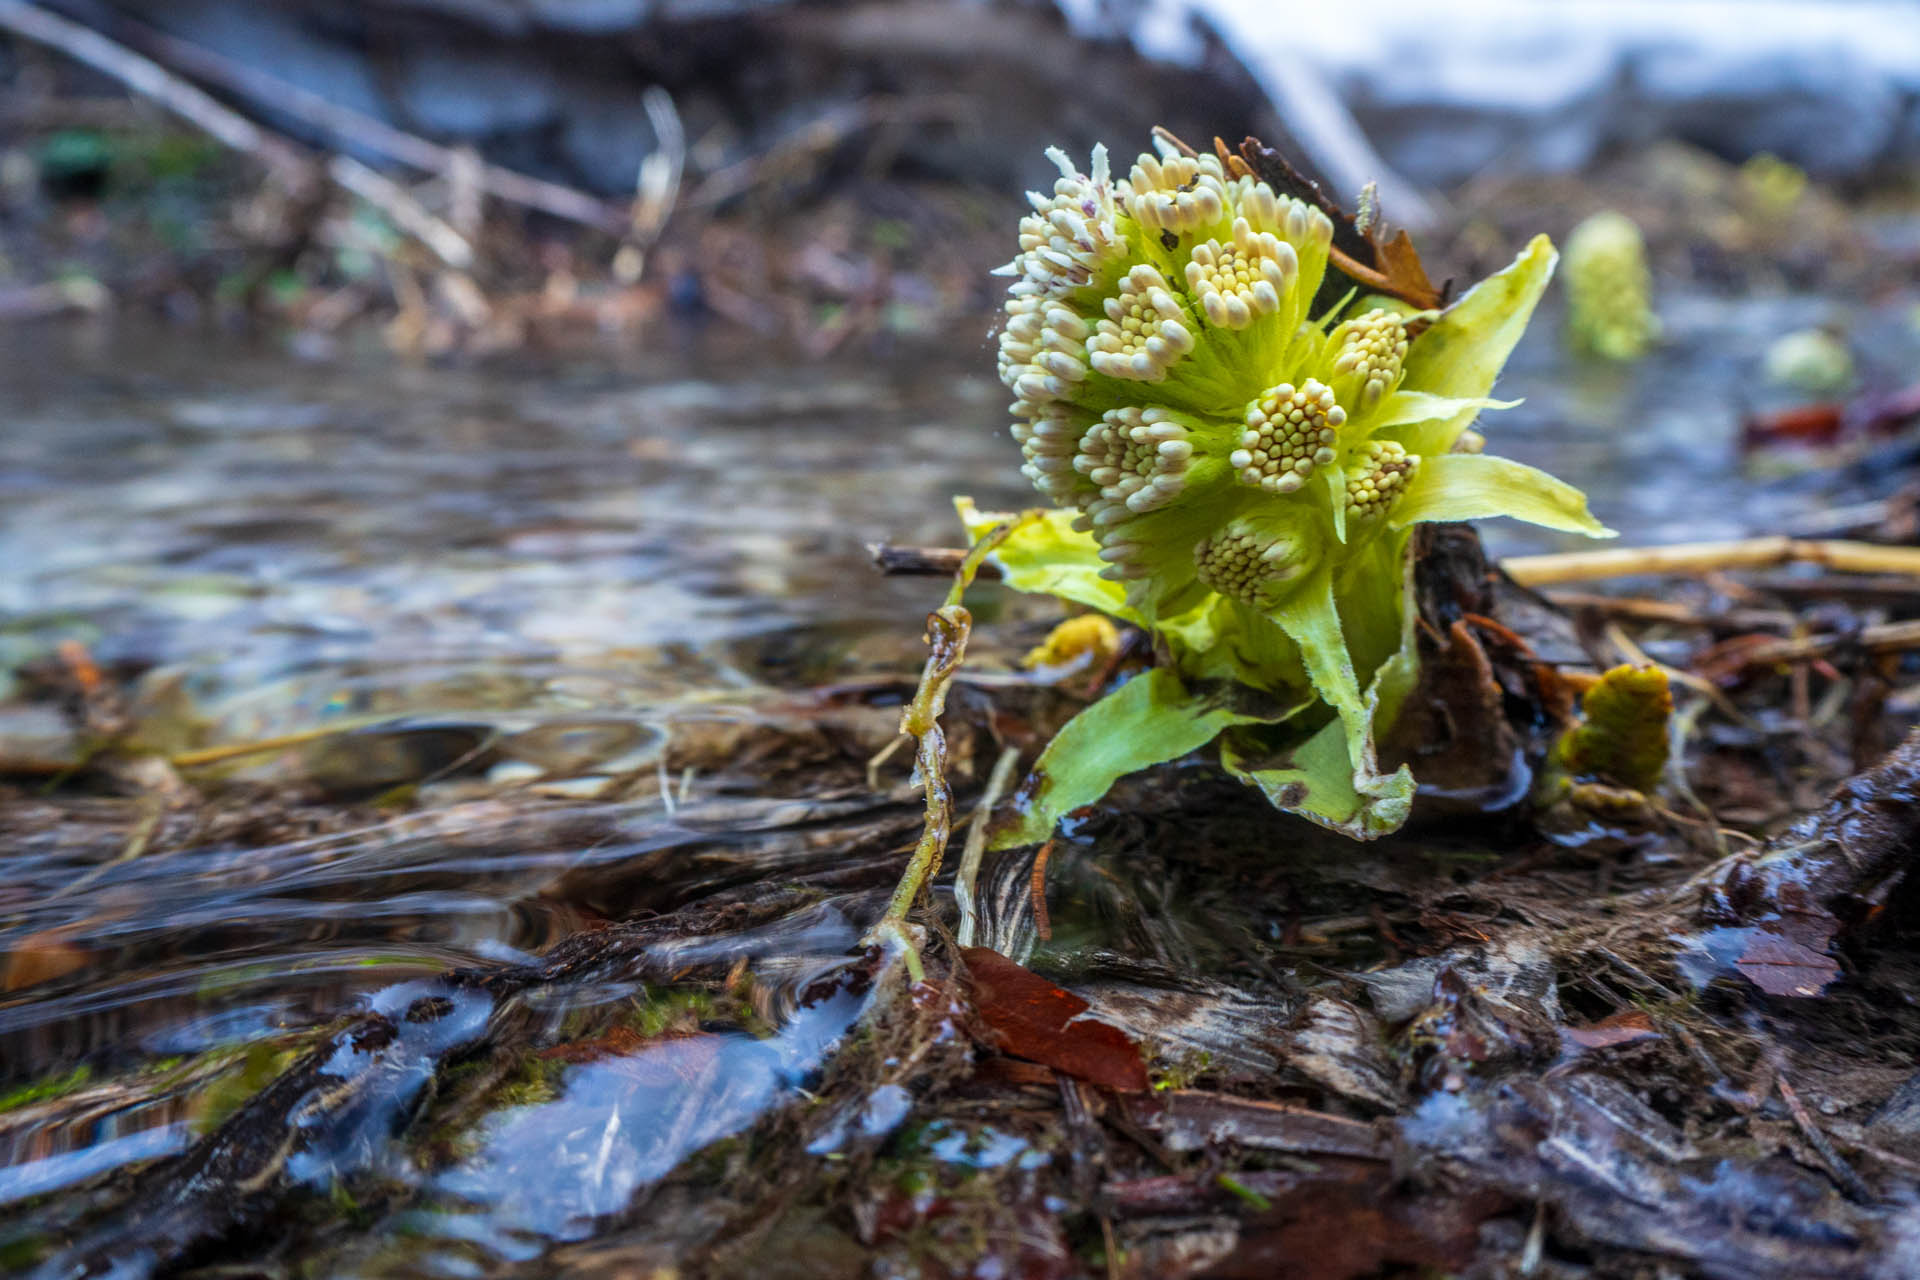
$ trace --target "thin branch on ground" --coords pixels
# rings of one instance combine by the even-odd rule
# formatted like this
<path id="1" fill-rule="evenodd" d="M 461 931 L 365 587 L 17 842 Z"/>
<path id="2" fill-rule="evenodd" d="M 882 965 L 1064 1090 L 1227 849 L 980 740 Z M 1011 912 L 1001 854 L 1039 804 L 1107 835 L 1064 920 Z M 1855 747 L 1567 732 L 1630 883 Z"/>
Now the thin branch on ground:
<path id="1" fill-rule="evenodd" d="M 328 175 L 337 185 L 379 210 L 400 230 L 413 237 L 426 247 L 446 266 L 458 271 L 470 270 L 476 259 L 470 243 L 450 225 L 430 212 L 397 183 L 347 155 L 334 155 L 328 163 Z"/>
<path id="2" fill-rule="evenodd" d="M 1920 576 L 1920 549 L 1849 541 L 1799 540 L 1781 535 L 1733 541 L 1692 543 L 1514 557 L 1501 561 L 1501 566 L 1516 582 L 1532 587 L 1622 577 L 1676 574 L 1695 575 L 1731 569 L 1771 568 L 1791 564 L 1811 564 L 1846 573 L 1870 573 Z"/>

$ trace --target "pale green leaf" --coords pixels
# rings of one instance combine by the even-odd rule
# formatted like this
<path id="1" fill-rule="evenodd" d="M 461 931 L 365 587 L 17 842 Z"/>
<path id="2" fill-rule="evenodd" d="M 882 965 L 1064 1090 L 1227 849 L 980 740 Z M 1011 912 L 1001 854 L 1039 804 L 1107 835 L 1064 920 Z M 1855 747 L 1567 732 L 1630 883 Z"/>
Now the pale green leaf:
<path id="1" fill-rule="evenodd" d="M 1231 598 L 1213 595 L 1204 606 L 1176 621 L 1162 623 L 1158 633 L 1173 660 L 1173 666 L 1191 681 L 1237 683 L 1287 696 L 1309 689 L 1309 681 L 1301 663 L 1297 646 L 1266 614 Z"/>
<path id="2" fill-rule="evenodd" d="M 1020 592 L 1052 595 L 1139 625 L 1145 625 L 1138 613 L 1127 605 L 1124 585 L 1098 576 L 1105 565 L 1098 557 L 1098 545 L 1091 535 L 1071 528 L 1076 512 L 1052 509 L 1021 527 L 989 555 L 1006 585 Z M 955 506 L 971 543 L 1012 517 L 1009 513 L 979 512 L 969 497 L 956 497 Z"/>
<path id="3" fill-rule="evenodd" d="M 1521 400 L 1502 400 L 1485 397 L 1455 397 L 1439 395 L 1424 391 L 1401 389 L 1382 399 L 1374 414 L 1364 419 L 1369 431 L 1379 431 L 1391 428 L 1446 421 L 1484 409 L 1506 409 L 1520 406 Z"/>
<path id="4" fill-rule="evenodd" d="M 1392 510 L 1392 522 L 1397 528 L 1424 521 L 1459 521 L 1508 516 L 1553 529 L 1602 537 L 1617 536 L 1590 515 L 1585 496 L 1577 489 L 1540 470 L 1506 458 L 1481 454 L 1443 454 L 1423 459 L 1407 489 Z"/>
<path id="5" fill-rule="evenodd" d="M 1397 830 L 1408 818 L 1416 784 L 1405 765 L 1388 776 L 1377 772 L 1375 740 L 1391 726 L 1418 679 L 1417 610 L 1412 589 L 1413 563 L 1402 547 L 1398 645 L 1373 675 L 1360 710 L 1361 734 L 1357 742 L 1345 718 L 1331 722 L 1305 741 L 1278 753 L 1262 749 L 1254 729 L 1234 729 L 1221 738 L 1221 763 L 1237 777 L 1261 790 L 1272 804 L 1353 838 L 1367 841 Z M 1380 568 L 1391 574 L 1391 559 Z"/>
<path id="6" fill-rule="evenodd" d="M 1395 651 L 1375 672 L 1369 685 L 1367 697 L 1370 728 L 1376 739 L 1391 729 L 1406 699 L 1417 685 L 1420 667 L 1418 645 L 1419 611 L 1415 587 L 1416 567 L 1409 546 L 1403 544 L 1398 551 L 1402 587 L 1397 597 L 1400 613 L 1399 643 Z"/>
<path id="7" fill-rule="evenodd" d="M 1524 330 L 1552 274 L 1558 255 L 1545 235 L 1537 236 L 1511 265 L 1476 285 L 1445 311 L 1435 323 L 1413 341 L 1404 365 L 1403 390 L 1465 400 L 1478 400 L 1486 396 Z M 1471 424 L 1478 409 L 1466 409 L 1438 421 L 1404 429 L 1400 440 L 1413 453 L 1428 457 L 1448 453 L 1461 433 Z"/>
<path id="8" fill-rule="evenodd" d="M 1297 589 L 1269 615 L 1297 645 L 1312 685 L 1345 726 L 1354 760 L 1361 761 L 1368 738 L 1368 718 L 1334 599 L 1331 574 L 1324 564 L 1306 577 Z"/>
<path id="9" fill-rule="evenodd" d="M 1237 732 L 1225 734 L 1221 742 L 1221 760 L 1230 773 L 1260 790 L 1276 808 L 1297 814 L 1354 839 L 1371 840 L 1400 829 L 1409 815 L 1416 785 L 1404 765 L 1391 776 L 1364 779 L 1365 791 L 1357 787 L 1342 726 L 1335 720 L 1298 746 L 1277 756 L 1260 751 L 1257 743 Z"/>
<path id="10" fill-rule="evenodd" d="M 1210 743 L 1225 728 L 1239 724 L 1276 722 L 1297 713 L 1301 706 L 1283 706 L 1248 692 L 1239 699 L 1196 697 L 1170 668 L 1152 668 L 1081 711 L 1058 732 L 1043 751 L 1018 803 L 1018 821 L 993 833 L 991 848 L 1005 848 L 1044 841 L 1067 812 L 1099 800 L 1119 777 L 1179 757 Z"/>

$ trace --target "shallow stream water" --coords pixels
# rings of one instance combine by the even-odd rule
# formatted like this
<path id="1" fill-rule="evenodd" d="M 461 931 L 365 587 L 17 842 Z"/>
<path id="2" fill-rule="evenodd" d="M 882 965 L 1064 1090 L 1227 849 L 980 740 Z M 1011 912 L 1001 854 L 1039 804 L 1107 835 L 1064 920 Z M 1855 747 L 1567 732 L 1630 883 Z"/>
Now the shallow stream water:
<path id="1" fill-rule="evenodd" d="M 29 674 L 72 641 L 132 690 L 143 731 L 170 753 L 345 728 L 219 766 L 230 785 L 298 786 L 312 805 L 352 816 L 305 831 L 241 826 L 152 854 L 104 847 L 77 822 L 5 837 L 0 950 L 0 1265 L 40 1258 L 39 1238 L 114 1200 L 113 1171 L 181 1151 L 306 1053 L 379 1056 L 363 1097 L 312 1096 L 327 1135 L 269 1173 L 323 1191 L 347 1172 L 405 1189 L 348 1219 L 427 1243 L 402 1255 L 333 1240 L 338 1272 L 472 1274 L 529 1263 L 621 1211 L 637 1190 L 802 1090 L 864 1006 L 845 959 L 875 908 L 874 876 L 832 883 L 839 844 L 799 847 L 765 833 L 826 817 L 866 836 L 850 866 L 882 866 L 912 833 L 910 796 L 757 796 L 725 767 L 666 769 L 674 740 L 784 723 L 815 686 L 917 669 L 920 619 L 939 586 L 870 572 L 867 542 L 952 543 L 948 495 L 971 491 L 985 507 L 1024 503 L 988 347 L 808 365 L 712 332 L 671 337 L 618 361 L 415 369 L 373 351 L 324 363 L 176 331 L 80 327 L 0 330 L 0 754 L 54 782 L 81 746 Z M 1635 543 L 1780 531 L 1892 489 L 1899 443 L 1881 444 L 1876 465 L 1804 470 L 1740 455 L 1739 415 L 1782 398 L 1759 384 L 1759 356 L 1780 331 L 1830 318 L 1816 297 L 1739 302 L 1685 295 L 1666 300 L 1667 345 L 1639 366 L 1594 369 L 1559 354 L 1550 317 L 1530 335 L 1498 391 L 1528 402 L 1482 423 L 1492 447 L 1577 481 L 1601 517 Z M 789 874 L 821 887 L 777 917 L 658 940 L 638 967 L 530 978 L 510 997 L 436 984 L 450 970 L 530 967 L 562 939 Z M 432 1161 L 387 1140 L 440 1064 L 508 1014 L 552 1041 L 588 1036 L 598 1048 L 539 1057 L 487 1108 L 460 1119 Z M 1868 382 L 1893 386 L 1920 355 L 1903 301 L 1853 319 Z M 89 1245 L 141 1272 L 167 1237 L 107 1223 Z M 373 1047 L 337 1037 L 343 1017 L 387 1016 L 396 1038 Z M 759 984 L 748 997 L 715 1003 L 715 981 L 745 961 Z M 1555 536 L 1494 527 L 1495 551 L 1554 549 Z M 898 1123 L 883 1097 L 854 1126 Z"/>

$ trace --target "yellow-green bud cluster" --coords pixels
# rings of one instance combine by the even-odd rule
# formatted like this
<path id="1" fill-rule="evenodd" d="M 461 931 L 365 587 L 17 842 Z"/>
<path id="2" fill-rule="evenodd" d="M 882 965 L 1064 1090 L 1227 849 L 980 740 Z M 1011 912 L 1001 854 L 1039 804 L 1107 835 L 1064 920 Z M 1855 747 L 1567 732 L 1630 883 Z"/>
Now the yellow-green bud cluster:
<path id="1" fill-rule="evenodd" d="M 1353 388 L 1353 398 L 1360 409 L 1372 409 L 1398 382 L 1409 344 L 1406 329 L 1399 317 L 1383 309 L 1375 308 L 1344 324 L 1335 332 L 1340 346 L 1333 362 L 1336 377 Z"/>
<path id="2" fill-rule="evenodd" d="M 1288 383 L 1274 387 L 1248 405 L 1240 445 L 1228 459 L 1242 481 L 1276 495 L 1297 492 L 1317 466 L 1331 465 L 1338 457 L 1334 446 L 1347 417 L 1330 388 L 1310 377 L 1297 389 Z"/>
<path id="3" fill-rule="evenodd" d="M 1254 520 L 1242 519 L 1233 521 L 1197 544 L 1194 553 L 1195 575 L 1203 585 L 1224 596 L 1261 609 L 1272 609 L 1315 560 L 1314 549 L 1296 530 L 1264 528 Z"/>
<path id="4" fill-rule="evenodd" d="M 1368 521 L 1387 515 L 1404 492 L 1418 469 L 1420 457 L 1409 454 L 1402 445 L 1392 441 L 1375 440 L 1368 443 L 1348 481 L 1346 491 L 1348 521 Z"/>
<path id="5" fill-rule="evenodd" d="M 1569 307 L 1567 337 L 1575 349 L 1610 359 L 1627 360 L 1642 356 L 1659 338 L 1659 324 L 1651 306 L 1651 281 L 1644 242 L 1637 226 L 1622 214 L 1605 210 L 1586 219 L 1570 234 L 1565 250 L 1565 277 Z"/>

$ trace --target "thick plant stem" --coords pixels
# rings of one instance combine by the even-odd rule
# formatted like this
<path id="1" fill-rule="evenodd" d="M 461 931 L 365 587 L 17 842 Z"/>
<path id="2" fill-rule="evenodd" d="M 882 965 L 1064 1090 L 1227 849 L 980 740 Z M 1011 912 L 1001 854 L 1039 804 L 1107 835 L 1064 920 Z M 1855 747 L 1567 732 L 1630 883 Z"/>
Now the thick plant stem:
<path id="1" fill-rule="evenodd" d="M 939 721 L 951 681 L 963 661 L 972 618 L 960 601 L 987 556 L 1018 528 L 1039 516 L 1029 511 L 990 530 L 975 542 L 957 567 L 945 604 L 928 616 L 929 655 L 916 693 L 903 714 L 900 731 L 916 740 L 916 766 L 924 790 L 926 815 L 922 835 L 882 918 L 870 935 L 870 939 L 885 934 L 904 935 L 904 923 L 924 888 L 938 871 L 952 830 L 952 795 L 945 776 L 946 761 L 945 740 Z M 918 978 L 918 958 L 909 950 L 909 967 Z"/>

